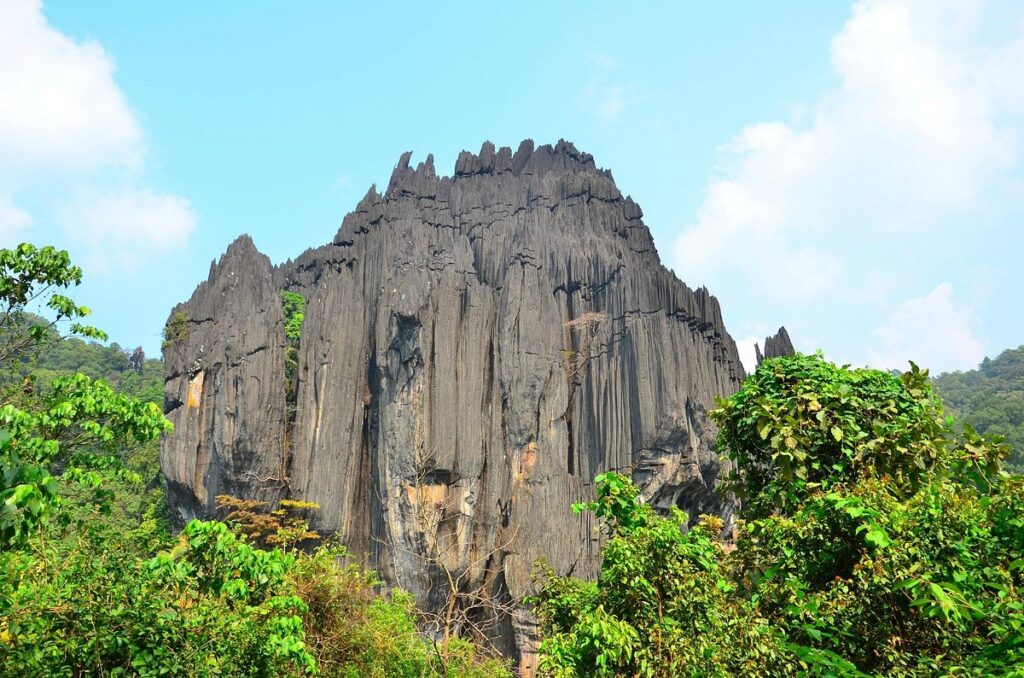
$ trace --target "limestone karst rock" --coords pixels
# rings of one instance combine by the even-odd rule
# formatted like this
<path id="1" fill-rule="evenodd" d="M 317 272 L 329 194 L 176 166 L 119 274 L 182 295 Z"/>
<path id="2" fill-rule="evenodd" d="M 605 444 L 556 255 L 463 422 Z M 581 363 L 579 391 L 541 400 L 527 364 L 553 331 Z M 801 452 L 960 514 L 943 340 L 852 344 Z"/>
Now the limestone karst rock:
<path id="1" fill-rule="evenodd" d="M 759 345 L 755 342 L 755 350 L 756 362 L 759 366 L 766 359 L 791 355 L 795 354 L 795 349 L 791 341 L 788 332 L 784 326 L 779 328 L 775 336 L 765 337 L 765 348 L 763 354 Z"/>
<path id="2" fill-rule="evenodd" d="M 387 580 L 417 594 L 420 604 L 438 610 L 450 596 L 448 573 L 476 619 L 491 619 L 493 636 L 528 652 L 534 632 L 527 614 L 494 614 L 477 597 L 506 602 L 527 593 L 534 561 L 544 555 L 557 571 L 593 575 L 598 547 L 591 517 L 572 513 L 570 504 L 591 497 L 594 475 L 608 469 L 631 469 L 651 502 L 679 506 L 691 514 L 730 511 L 713 489 L 720 470 L 706 413 L 717 395 L 734 393 L 744 375 L 735 344 L 724 328 L 718 302 L 705 288 L 691 290 L 661 264 L 639 206 L 619 192 L 610 173 L 567 142 L 537 148 L 527 140 L 515 151 L 485 143 L 479 154 L 461 153 L 453 177 L 437 177 L 431 156 L 414 168 L 403 154 L 383 195 L 372 188 L 345 219 L 332 242 L 275 267 L 245 235 L 234 242 L 188 301 L 173 308 L 165 350 L 167 413 L 176 428 L 163 442 L 161 461 L 179 520 L 213 514 L 215 496 L 224 493 L 273 501 L 286 495 L 318 503 L 313 528 L 338 534 L 353 552 L 365 555 Z M 307 301 L 293 394 L 286 395 L 281 290 L 299 292 Z"/>

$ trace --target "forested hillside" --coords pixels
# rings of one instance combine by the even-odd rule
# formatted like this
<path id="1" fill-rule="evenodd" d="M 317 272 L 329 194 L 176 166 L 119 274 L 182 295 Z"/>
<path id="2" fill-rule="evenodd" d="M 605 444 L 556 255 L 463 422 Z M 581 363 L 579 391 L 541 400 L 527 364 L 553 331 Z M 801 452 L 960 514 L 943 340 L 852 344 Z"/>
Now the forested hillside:
<path id="1" fill-rule="evenodd" d="M 95 341 L 73 337 L 58 342 L 56 329 L 47 329 L 47 337 L 34 357 L 23 364 L 22 375 L 34 378 L 39 388 L 45 388 L 56 378 L 81 373 L 92 379 L 103 379 L 116 390 L 133 398 L 163 406 L 163 390 L 164 368 L 162 359 L 146 358 L 142 349 L 127 350 L 115 342 L 105 345 Z M 36 326 L 47 326 L 47 322 L 39 316 L 26 314 L 26 323 Z"/>
<path id="2" fill-rule="evenodd" d="M 979 433 L 1003 435 L 1014 451 L 1008 463 L 1018 470 L 1024 469 L 1024 345 L 1017 348 L 1005 350 L 995 359 L 986 358 L 976 370 L 943 374 L 933 380 L 950 413 L 960 420 L 970 422 Z"/>

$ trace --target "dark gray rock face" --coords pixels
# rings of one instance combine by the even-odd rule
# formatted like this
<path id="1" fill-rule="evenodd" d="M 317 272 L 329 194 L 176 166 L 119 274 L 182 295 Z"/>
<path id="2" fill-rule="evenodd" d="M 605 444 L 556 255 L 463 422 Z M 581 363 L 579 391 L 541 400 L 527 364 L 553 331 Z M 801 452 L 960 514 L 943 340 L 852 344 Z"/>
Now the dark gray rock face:
<path id="1" fill-rule="evenodd" d="M 775 336 L 765 337 L 765 348 L 763 354 L 759 345 L 755 343 L 755 351 L 756 361 L 759 366 L 764 360 L 772 358 L 787 356 L 795 354 L 795 350 L 785 326 L 779 328 Z"/>
<path id="2" fill-rule="evenodd" d="M 570 504 L 592 497 L 593 476 L 607 469 L 631 469 L 650 502 L 698 514 L 731 510 L 712 490 L 720 471 L 707 414 L 716 396 L 733 393 L 744 375 L 734 342 L 724 328 L 717 300 L 705 289 L 691 290 L 661 265 L 639 207 L 617 189 L 611 175 L 567 142 L 536 148 L 526 140 L 516 152 L 486 143 L 479 154 L 461 153 L 452 177 L 437 177 L 431 156 L 414 168 L 403 155 L 383 196 L 372 188 L 343 223 L 333 242 L 274 268 L 245 235 L 233 244 L 188 301 L 172 311 L 187 318 L 188 335 L 166 347 L 168 413 L 176 428 L 163 444 L 162 463 L 179 518 L 210 514 L 217 493 L 275 500 L 286 495 L 319 503 L 314 528 L 339 534 L 353 552 L 365 554 L 388 581 L 416 593 L 420 604 L 438 610 L 456 594 L 467 615 L 521 654 L 528 673 L 534 628 L 523 610 L 502 614 L 479 599 L 508 602 L 527 592 L 534 560 L 545 555 L 557 571 L 594 575 L 598 544 L 590 516 L 572 514 Z M 288 424 L 284 374 L 283 289 L 299 292 L 308 300 L 298 358 L 294 423 Z"/>

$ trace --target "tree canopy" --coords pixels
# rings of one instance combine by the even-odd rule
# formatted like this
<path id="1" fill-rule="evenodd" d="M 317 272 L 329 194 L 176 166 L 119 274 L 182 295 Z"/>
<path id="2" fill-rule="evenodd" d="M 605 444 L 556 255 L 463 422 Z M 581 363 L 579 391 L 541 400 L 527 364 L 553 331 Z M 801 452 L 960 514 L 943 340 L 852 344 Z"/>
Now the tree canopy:
<path id="1" fill-rule="evenodd" d="M 949 422 L 925 372 L 915 367 L 901 376 L 836 366 L 815 355 L 770 359 L 712 414 L 720 429 L 719 447 L 735 468 L 728 486 L 744 500 L 739 523 L 727 531 L 719 519 L 707 518 L 688 531 L 686 516 L 676 509 L 667 517 L 654 513 L 628 478 L 613 473 L 598 477 L 598 501 L 579 508 L 596 512 L 607 534 L 599 580 L 591 583 L 541 572 L 542 588 L 536 602 L 545 636 L 542 665 L 548 675 L 728 676 L 733 675 L 1023 675 L 1024 651 L 1024 481 L 999 470 L 1009 448 Z"/>
<path id="2" fill-rule="evenodd" d="M 89 313 L 65 295 L 82 277 L 65 252 L 26 245 L 0 254 L 0 338 L 0 675 L 274 676 L 322 674 L 336 676 L 458 676 L 480 678 L 508 675 L 507 666 L 464 638 L 435 644 L 419 633 L 412 597 L 398 590 L 381 596 L 377 577 L 359 565 L 345 563 L 345 549 L 329 541 L 302 552 L 295 545 L 320 539 L 293 510 L 314 511 L 315 505 L 292 501 L 273 507 L 223 498 L 234 509 L 229 521 L 190 521 L 176 537 L 170 533 L 157 467 L 157 438 L 171 426 L 162 414 L 163 363 L 95 341 L 104 334 L 79 322 Z M 188 326 L 172 318 L 166 340 L 173 343 Z M 49 309 L 51 321 L 27 312 L 31 303 Z M 296 328 L 301 327 L 301 307 L 290 318 Z"/>
<path id="3" fill-rule="evenodd" d="M 970 422 L 979 433 L 1003 435 L 1013 450 L 1007 466 L 1019 472 L 1024 470 L 1024 345 L 1014 349 L 1008 349 L 994 359 L 985 358 L 977 370 L 947 373 L 934 378 L 935 387 L 950 411 L 960 419 Z"/>

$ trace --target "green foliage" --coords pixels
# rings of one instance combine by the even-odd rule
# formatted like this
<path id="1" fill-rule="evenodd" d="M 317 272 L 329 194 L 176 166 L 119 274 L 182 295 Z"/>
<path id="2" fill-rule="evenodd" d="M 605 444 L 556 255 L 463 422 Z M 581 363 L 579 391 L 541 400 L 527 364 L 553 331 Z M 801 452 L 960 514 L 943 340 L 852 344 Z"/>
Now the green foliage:
<path id="1" fill-rule="evenodd" d="M 162 407 L 164 368 L 162 360 L 145 359 L 139 348 L 132 357 L 116 343 L 105 345 L 72 337 L 62 337 L 42 318 L 25 312 L 24 323 L 45 328 L 44 340 L 30 359 L 17 361 L 14 370 L 0 373 L 10 403 L 34 413 L 60 392 L 59 385 L 81 374 L 95 381 L 103 380 L 117 393 L 127 399 Z M 170 528 L 160 469 L 158 440 L 151 437 L 142 442 L 130 437 L 119 444 L 106 446 L 109 457 L 107 468 L 83 485 L 73 481 L 75 474 L 71 473 L 59 483 L 58 492 L 64 505 L 59 509 L 63 519 L 71 519 L 98 506 L 105 511 L 100 515 L 90 514 L 90 520 L 101 519 L 131 529 L 144 519 L 153 518 L 165 532 Z M 51 466 L 62 471 L 67 462 L 59 457 Z"/>
<path id="2" fill-rule="evenodd" d="M 0 249 L 0 334 L 6 339 L 0 351 L 0 361 L 9 361 L 44 341 L 46 327 L 28 327 L 23 321 L 25 311 L 30 304 L 38 303 L 50 310 L 55 316 L 49 327 L 66 320 L 71 322 L 70 333 L 105 340 L 106 334 L 93 327 L 76 322 L 90 314 L 89 308 L 78 305 L 68 297 L 57 292 L 81 284 L 82 269 L 71 265 L 68 253 L 50 246 L 38 247 L 24 242 L 13 249 Z"/>
<path id="3" fill-rule="evenodd" d="M 296 414 L 298 354 L 306 301 L 303 296 L 298 293 L 282 290 L 281 294 L 285 336 L 287 340 L 284 352 L 286 407 L 286 437 L 290 439 L 292 428 Z"/>
<path id="4" fill-rule="evenodd" d="M 956 669 L 967 675 L 996 675 L 1024 660 L 1019 565 L 1014 564 L 1023 554 L 1019 533 L 1009 540 L 996 536 L 1013 532 L 1021 517 L 1020 479 L 1006 479 L 998 494 L 988 495 L 948 479 L 929 483 L 907 499 L 895 495 L 883 480 L 863 481 L 844 491 L 815 494 L 791 516 L 776 516 L 746 523 L 737 541 L 733 562 L 743 595 L 757 598 L 759 610 L 786 634 L 788 643 L 841 656 L 864 672 L 927 676 Z M 1013 509 L 993 511 L 993 505 L 1004 506 L 1009 502 Z"/>
<path id="5" fill-rule="evenodd" d="M 171 346 L 176 346 L 186 339 L 189 333 L 189 319 L 187 315 L 180 311 L 175 311 L 165 326 L 163 334 L 163 348 L 165 349 Z"/>
<path id="6" fill-rule="evenodd" d="M 735 587 L 722 563 L 725 549 L 717 537 L 722 525 L 718 518 L 705 517 L 693 530 L 685 531 L 687 516 L 674 507 L 669 517 L 659 516 L 651 507 L 639 502 L 637 488 L 626 477 L 610 472 L 597 476 L 598 501 L 586 507 L 595 510 L 609 538 L 602 553 L 601 573 L 596 583 L 558 576 L 546 567 L 539 574 L 542 591 L 532 602 L 542 623 L 541 670 L 547 676 L 723 676 L 765 674 L 782 667 L 786 653 L 777 634 L 756 613 L 756 605 L 732 594 Z"/>
<path id="7" fill-rule="evenodd" d="M 21 390 L 26 380 L 31 381 L 36 393 L 47 390 L 55 379 L 81 373 L 95 380 L 102 379 L 118 392 L 145 402 L 152 402 L 161 407 L 163 403 L 164 362 L 158 359 L 143 359 L 138 370 L 130 363 L 128 352 L 115 342 L 107 345 L 75 338 L 62 338 L 50 329 L 44 344 L 40 346 L 33 360 L 20 363 L 20 369 L 14 382 Z M 46 324 L 42 318 L 26 313 L 26 323 L 38 325 Z"/>
<path id="8" fill-rule="evenodd" d="M 723 546 L 717 539 L 721 525 L 708 520 L 686 533 L 684 516 L 675 510 L 668 518 L 643 505 L 629 480 L 611 473 L 598 476 L 598 500 L 589 506 L 603 522 L 608 537 L 597 584 L 546 575 L 535 606 L 543 624 L 542 666 L 547 675 L 770 675 L 1024 675 L 1024 479 L 998 470 L 1008 447 L 965 426 L 960 434 L 946 418 L 924 372 L 914 367 L 902 376 L 836 367 L 817 356 L 795 356 L 767 361 L 712 415 L 720 426 L 719 446 L 738 468 L 730 486 L 745 498 L 734 546 Z"/>
<path id="9" fill-rule="evenodd" d="M 301 335 L 301 329 L 304 318 L 305 300 L 303 296 L 297 293 L 284 290 L 281 292 L 282 306 L 285 324 L 284 329 L 286 338 L 291 342 L 295 343 L 299 342 Z"/>
<path id="10" fill-rule="evenodd" d="M 171 426 L 153 403 L 141 403 L 113 391 L 108 385 L 80 374 L 55 380 L 50 391 L 29 407 L 20 408 L 10 404 L 0 407 L 0 472 L 0 549 L 23 543 L 33 529 L 43 523 L 58 502 L 57 479 L 52 473 L 56 466 L 64 467 L 64 477 L 98 488 L 102 481 L 101 471 L 118 467 L 117 449 L 129 443 L 152 441 Z"/>
<path id="11" fill-rule="evenodd" d="M 376 592 L 381 583 L 373 573 L 352 562 L 345 549 L 337 545 L 323 545 L 308 555 L 300 555 L 290 573 L 294 586 L 309 608 L 303 619 L 310 651 L 317 656 L 323 675 L 350 678 L 415 677 L 441 675 L 464 678 L 493 678 L 512 675 L 502 662 L 485 656 L 470 642 L 460 639 L 436 645 L 422 636 L 416 626 L 416 614 L 412 595 L 396 590 L 382 596 Z"/>
<path id="12" fill-rule="evenodd" d="M 193 522 L 186 527 L 174 549 L 150 559 L 140 557 L 138 546 L 148 538 L 143 528 L 130 535 L 97 528 L 91 522 L 65 540 L 33 540 L 28 549 L 3 555 L 4 595 L 0 603 L 0 674 L 9 675 L 197 675 L 270 676 L 314 672 L 316 663 L 304 645 L 301 616 L 307 609 L 285 577 L 294 559 L 280 552 L 258 550 L 239 540 L 222 524 Z"/>
<path id="13" fill-rule="evenodd" d="M 1001 434 L 1014 451 L 1006 465 L 1017 472 L 1024 471 L 1024 345 L 1015 349 L 1006 350 L 994 359 L 985 358 L 977 370 L 944 374 L 933 379 L 937 390 L 949 410 L 960 419 L 970 422 L 980 434 Z"/>
<path id="14" fill-rule="evenodd" d="M 941 403 L 932 393 L 926 372 L 911 363 L 911 370 L 899 378 L 878 370 L 841 368 L 816 356 L 798 356 L 765 361 L 734 396 L 721 402 L 711 416 L 720 427 L 719 446 L 727 452 L 736 469 L 729 487 L 743 499 L 746 516 L 760 516 L 797 507 L 809 493 L 852 481 L 862 476 L 889 477 L 894 486 L 910 492 L 931 475 L 936 466 L 951 464 L 957 454 L 968 464 L 971 455 L 948 444 L 952 433 L 942 414 Z"/>
<path id="15" fill-rule="evenodd" d="M 62 292 L 81 283 L 82 272 L 78 267 L 72 266 L 67 252 L 48 246 L 38 248 L 30 244 L 22 244 L 14 249 L 0 249 L 0 385 L 4 405 L 18 399 L 22 366 L 36 357 L 41 348 L 49 345 L 61 337 L 60 328 L 69 323 L 68 336 L 76 335 L 91 338 L 105 339 L 106 335 L 101 330 L 78 322 L 90 313 L 88 308 L 78 305 Z M 47 310 L 53 319 L 46 320 L 29 312 L 29 307 Z"/>

